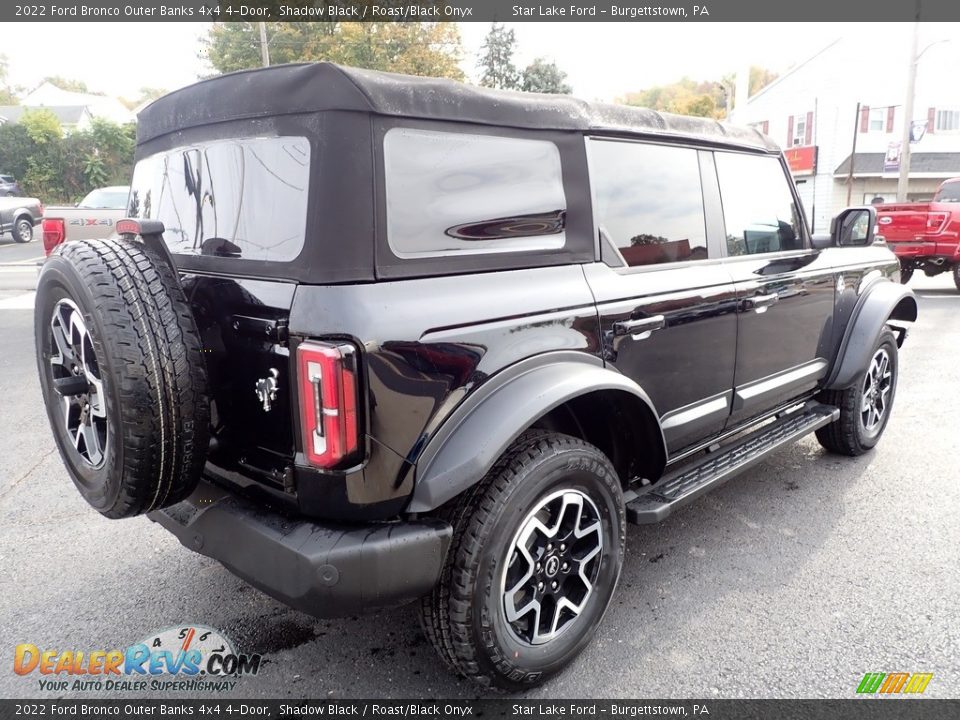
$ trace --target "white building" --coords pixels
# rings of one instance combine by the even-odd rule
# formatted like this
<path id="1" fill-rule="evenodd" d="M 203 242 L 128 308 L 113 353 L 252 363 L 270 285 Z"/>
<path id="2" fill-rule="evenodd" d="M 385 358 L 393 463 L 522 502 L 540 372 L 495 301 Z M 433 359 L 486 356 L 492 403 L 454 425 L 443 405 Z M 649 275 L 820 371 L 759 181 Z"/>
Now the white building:
<path id="1" fill-rule="evenodd" d="M 49 82 L 45 82 L 21 99 L 21 105 L 28 108 L 49 107 L 85 107 L 92 117 L 105 119 L 120 124 L 135 122 L 136 115 L 117 99 L 112 97 L 63 90 Z"/>
<path id="2" fill-rule="evenodd" d="M 807 214 L 815 232 L 827 232 L 831 218 L 843 207 L 868 203 L 877 196 L 888 202 L 896 200 L 899 165 L 894 163 L 902 136 L 911 26 L 895 25 L 887 32 L 907 35 L 885 38 L 883 43 L 869 33 L 837 40 L 787 72 L 751 98 L 731 115 L 731 122 L 756 126 L 779 143 L 787 155 Z M 956 67 L 960 66 L 960 41 L 940 42 L 936 24 L 925 24 L 921 37 L 913 120 L 924 132 L 921 140 L 911 145 L 911 167 L 908 197 L 912 200 L 929 199 L 942 179 L 960 176 L 960 83 L 956 83 Z M 892 162 L 884 162 L 889 150 Z"/>

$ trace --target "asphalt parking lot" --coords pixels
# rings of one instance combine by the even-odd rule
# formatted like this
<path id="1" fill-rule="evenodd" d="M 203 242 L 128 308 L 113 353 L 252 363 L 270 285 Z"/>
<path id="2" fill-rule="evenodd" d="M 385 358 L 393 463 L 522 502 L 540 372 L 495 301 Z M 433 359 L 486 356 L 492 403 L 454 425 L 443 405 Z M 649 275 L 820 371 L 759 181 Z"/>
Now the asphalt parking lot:
<path id="1" fill-rule="evenodd" d="M 960 403 L 960 297 L 948 276 L 912 280 L 921 304 L 920 317 L 901 354 L 901 377 L 892 420 L 878 449 L 857 460 L 826 455 L 812 438 L 785 450 L 657 526 L 629 528 L 627 560 L 617 594 L 594 642 L 563 675 L 529 694 L 529 698 L 774 697 L 851 697 L 865 672 L 932 672 L 926 697 L 960 697 Z M 144 519 L 108 522 L 88 507 L 72 486 L 55 449 L 40 398 L 33 349 L 32 292 L 41 245 L 14 246 L 0 240 L 0 588 L 0 697 L 43 697 L 35 675 L 20 678 L 9 669 L 15 644 L 30 642 L 42 648 L 90 650 L 124 647 L 158 629 L 197 622 L 223 630 L 245 652 L 262 652 L 265 662 L 259 675 L 242 679 L 232 694 L 239 697 L 476 698 L 480 689 L 447 673 L 421 635 L 411 607 L 358 618 L 318 620 L 285 607 L 246 585 L 213 561 L 187 551 L 159 527 Z"/>

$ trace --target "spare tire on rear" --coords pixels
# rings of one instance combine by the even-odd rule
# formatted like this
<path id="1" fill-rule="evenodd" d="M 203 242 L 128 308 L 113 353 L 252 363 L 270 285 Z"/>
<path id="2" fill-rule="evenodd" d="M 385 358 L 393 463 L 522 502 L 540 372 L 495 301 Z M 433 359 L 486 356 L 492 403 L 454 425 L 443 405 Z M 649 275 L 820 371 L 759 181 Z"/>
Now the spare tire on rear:
<path id="1" fill-rule="evenodd" d="M 61 246 L 45 262 L 38 281 L 35 309 L 35 343 L 42 394 L 57 445 L 74 484 L 90 505 L 109 518 L 131 517 L 179 502 L 194 490 L 204 465 L 209 439 L 209 410 L 206 372 L 199 332 L 175 271 L 145 245 L 125 238 L 100 241 L 72 241 Z"/>

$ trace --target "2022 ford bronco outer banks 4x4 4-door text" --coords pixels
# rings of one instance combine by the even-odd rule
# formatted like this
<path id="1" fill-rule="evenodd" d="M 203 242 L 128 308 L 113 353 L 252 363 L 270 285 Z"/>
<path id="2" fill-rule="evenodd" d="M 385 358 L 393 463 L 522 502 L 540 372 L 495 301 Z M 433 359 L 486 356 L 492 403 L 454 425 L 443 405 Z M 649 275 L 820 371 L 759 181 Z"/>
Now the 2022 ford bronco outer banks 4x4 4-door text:
<path id="1" fill-rule="evenodd" d="M 811 238 L 781 152 L 758 132 L 633 108 L 585 104 L 575 99 L 488 91 L 454 83 L 311 63 L 225 75 L 172 93 L 142 111 L 128 216 L 115 240 L 67 242 L 46 261 L 39 282 L 35 327 L 39 370 L 52 428 L 69 473 L 89 504 L 113 519 L 142 513 L 270 595 L 311 614 L 334 615 L 417 600 L 425 634 L 453 670 L 505 689 L 532 686 L 562 669 L 588 643 L 614 592 L 622 562 L 626 522 L 652 523 L 780 447 L 813 431 L 827 449 L 856 456 L 875 446 L 889 418 L 896 389 L 899 345 L 918 309 L 890 250 L 873 240 L 875 210 L 857 207 L 839 214 L 830 237 Z"/>

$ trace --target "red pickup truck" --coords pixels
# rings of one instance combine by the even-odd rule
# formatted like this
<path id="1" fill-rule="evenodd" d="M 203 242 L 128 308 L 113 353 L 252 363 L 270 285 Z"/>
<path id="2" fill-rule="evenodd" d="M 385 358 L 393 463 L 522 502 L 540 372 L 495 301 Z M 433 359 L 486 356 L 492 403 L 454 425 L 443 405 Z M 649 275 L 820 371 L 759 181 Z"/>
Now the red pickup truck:
<path id="1" fill-rule="evenodd" d="M 915 270 L 921 270 L 929 277 L 945 272 L 951 272 L 956 286 L 960 291 L 960 178 L 953 178 L 942 182 L 931 203 L 885 204 L 877 206 L 879 234 L 883 235 L 890 247 L 899 259 L 901 266 L 901 282 L 907 283 Z"/>

